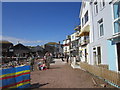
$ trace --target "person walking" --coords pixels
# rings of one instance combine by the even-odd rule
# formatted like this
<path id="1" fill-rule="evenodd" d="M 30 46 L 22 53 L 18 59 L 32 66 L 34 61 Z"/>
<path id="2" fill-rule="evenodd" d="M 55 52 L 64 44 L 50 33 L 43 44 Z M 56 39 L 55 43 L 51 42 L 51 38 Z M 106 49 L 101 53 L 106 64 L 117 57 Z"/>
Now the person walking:
<path id="1" fill-rule="evenodd" d="M 48 70 L 50 67 L 50 63 L 52 59 L 52 54 L 48 52 L 46 52 L 45 57 L 46 62 L 45 60 L 47 68 Z"/>
<path id="2" fill-rule="evenodd" d="M 30 58 L 31 60 L 30 61 L 31 71 L 35 70 L 34 69 L 34 58 Z"/>
<path id="3" fill-rule="evenodd" d="M 66 56 L 67 62 L 68 64 L 69 59 L 69 55 L 68 54 Z"/>
<path id="4" fill-rule="evenodd" d="M 62 61 L 64 61 L 64 60 L 63 57 L 64 59 L 64 54 L 62 52 L 61 57 Z"/>

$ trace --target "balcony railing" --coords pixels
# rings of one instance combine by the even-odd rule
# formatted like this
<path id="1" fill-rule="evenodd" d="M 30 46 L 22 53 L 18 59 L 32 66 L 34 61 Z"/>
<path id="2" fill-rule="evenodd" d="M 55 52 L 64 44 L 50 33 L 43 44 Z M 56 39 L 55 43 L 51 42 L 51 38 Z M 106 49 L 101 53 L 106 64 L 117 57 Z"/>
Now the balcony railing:
<path id="1" fill-rule="evenodd" d="M 90 38 L 86 39 L 80 41 L 80 45 L 85 45 L 89 43 L 89 39 Z"/>

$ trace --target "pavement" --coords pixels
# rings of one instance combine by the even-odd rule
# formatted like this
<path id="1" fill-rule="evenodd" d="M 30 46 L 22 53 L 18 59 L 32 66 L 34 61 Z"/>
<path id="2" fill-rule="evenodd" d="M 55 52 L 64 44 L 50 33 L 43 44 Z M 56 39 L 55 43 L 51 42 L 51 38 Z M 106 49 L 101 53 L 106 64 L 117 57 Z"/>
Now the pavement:
<path id="1" fill-rule="evenodd" d="M 106 87 L 110 88 L 114 88 L 103 81 L 94 76 L 89 73 L 82 70 L 78 68 L 77 69 L 73 69 L 70 65 L 66 63 L 66 61 L 63 62 L 61 59 L 54 59 L 55 63 L 51 63 L 50 69 L 44 70 L 43 71 L 39 71 L 36 67 L 37 66 L 33 67 L 36 69 L 32 72 L 31 73 L 31 87 L 32 89 L 45 88 L 103 88 L 99 85 L 101 84 L 106 85 Z M 98 85 L 96 86 L 94 83 L 93 78 Z"/>

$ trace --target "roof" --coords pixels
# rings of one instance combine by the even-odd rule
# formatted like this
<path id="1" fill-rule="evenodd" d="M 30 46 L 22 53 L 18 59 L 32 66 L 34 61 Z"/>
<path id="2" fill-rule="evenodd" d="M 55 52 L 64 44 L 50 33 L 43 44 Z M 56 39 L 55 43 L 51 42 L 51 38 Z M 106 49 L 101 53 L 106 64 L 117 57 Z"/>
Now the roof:
<path id="1" fill-rule="evenodd" d="M 52 45 L 56 45 L 60 43 L 53 42 L 49 42 L 45 44 Z"/>
<path id="2" fill-rule="evenodd" d="M 31 49 L 31 50 L 35 52 L 38 51 L 42 51 L 44 49 L 40 46 L 37 46 Z"/>
<path id="3" fill-rule="evenodd" d="M 17 53 L 25 53 L 30 51 L 31 50 L 27 47 L 19 43 L 20 44 L 15 45 L 14 47 L 14 51 Z"/>
<path id="4" fill-rule="evenodd" d="M 7 44 L 11 44 L 11 42 L 5 40 L 1 40 L 0 43 L 1 43 L 4 44 L 2 43 Z"/>

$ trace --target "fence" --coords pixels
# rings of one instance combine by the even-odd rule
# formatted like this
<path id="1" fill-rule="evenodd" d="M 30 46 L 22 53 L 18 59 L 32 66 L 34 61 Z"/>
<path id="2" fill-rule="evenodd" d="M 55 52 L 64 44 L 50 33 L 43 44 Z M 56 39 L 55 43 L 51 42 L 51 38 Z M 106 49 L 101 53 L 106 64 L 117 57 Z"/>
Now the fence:
<path id="1" fill-rule="evenodd" d="M 109 81 L 110 82 L 115 84 L 119 86 L 120 86 L 120 73 L 113 71 L 100 67 L 92 65 L 90 65 L 86 63 L 80 62 L 80 67 L 91 73 L 104 79 Z"/>
<path id="2" fill-rule="evenodd" d="M 0 81 L 1 85 L 0 83 L 0 89 L 11 88 L 26 88 L 30 87 L 30 66 L 22 66 L 18 67 L 5 69 L 0 70 L 1 74 L 0 72 Z"/>

